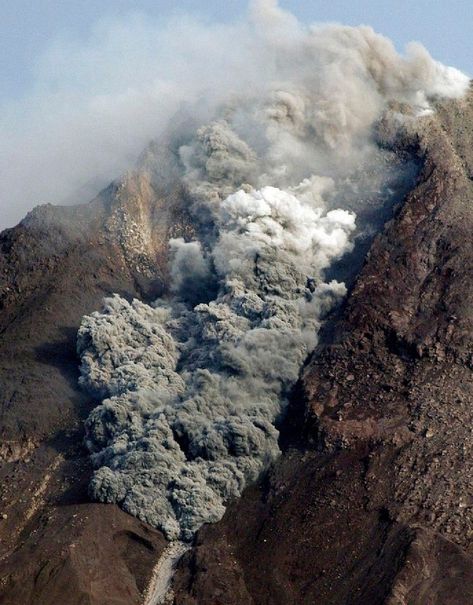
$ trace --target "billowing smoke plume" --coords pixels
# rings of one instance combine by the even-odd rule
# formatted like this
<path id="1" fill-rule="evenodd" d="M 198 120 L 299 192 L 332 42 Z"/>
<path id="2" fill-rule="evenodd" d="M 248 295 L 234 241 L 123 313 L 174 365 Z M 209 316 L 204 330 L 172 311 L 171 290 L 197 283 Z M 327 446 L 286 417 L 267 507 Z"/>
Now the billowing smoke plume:
<path id="1" fill-rule="evenodd" d="M 90 493 L 99 500 L 119 503 L 128 511 L 163 529 L 169 537 L 189 537 L 203 522 L 219 520 L 229 498 L 238 496 L 248 480 L 255 480 L 261 471 L 278 453 L 278 434 L 273 424 L 283 410 L 289 392 L 309 351 L 314 346 L 321 315 L 345 292 L 344 284 L 322 282 L 322 271 L 350 248 L 349 235 L 354 229 L 354 214 L 341 210 L 326 212 L 279 189 L 266 187 L 261 190 L 237 191 L 222 202 L 215 218 L 217 237 L 205 254 L 197 242 L 171 241 L 174 258 L 171 270 L 176 297 L 166 302 L 158 301 L 154 309 L 136 300 L 131 304 L 118 297 L 107 300 L 104 311 L 83 319 L 78 344 L 82 359 L 82 383 L 105 402 L 93 411 L 86 423 L 87 441 L 98 469 L 93 478 Z M 195 304 L 200 284 L 210 280 L 210 266 L 219 291 L 212 302 Z"/>
<path id="2" fill-rule="evenodd" d="M 314 348 L 322 318 L 345 293 L 345 284 L 325 279 L 326 272 L 354 246 L 355 214 L 346 208 L 361 210 L 373 196 L 381 206 L 394 174 L 402 173 L 395 155 L 375 145 L 375 122 L 395 105 L 410 106 L 397 120 L 427 120 L 432 97 L 461 95 L 468 81 L 458 72 L 435 63 L 420 46 L 411 46 L 405 59 L 397 55 L 391 44 L 368 28 L 329 27 L 305 28 L 273 2 L 261 1 L 253 4 L 252 21 L 241 41 L 253 50 L 251 72 L 242 76 L 239 63 L 227 65 L 238 85 L 221 93 L 206 122 L 193 113 L 193 126 L 169 128 L 167 141 L 174 173 L 185 186 L 198 237 L 197 241 L 171 240 L 170 295 L 149 305 L 115 296 L 105 301 L 104 310 L 83 319 L 78 338 L 82 385 L 103 401 L 86 421 L 86 439 L 96 470 L 90 486 L 90 495 L 103 502 L 118 502 L 125 510 L 162 529 L 168 537 L 190 539 L 202 523 L 220 520 L 226 505 L 279 454 L 277 426 L 306 355 Z M 160 161 L 149 168 L 159 180 Z"/>
<path id="3" fill-rule="evenodd" d="M 272 153 L 292 158 L 292 166 L 302 160 L 309 140 L 324 140 L 331 145 L 347 145 L 351 136 L 358 134 L 364 137 L 365 131 L 389 98 L 413 102 L 419 112 L 427 109 L 429 95 L 461 95 L 467 79 L 456 70 L 438 65 L 419 44 L 408 47 L 405 60 L 396 53 L 391 43 L 368 28 L 349 28 L 338 26 L 303 27 L 292 17 L 267 0 L 253 3 L 250 20 L 228 24 L 203 24 L 190 18 L 155 21 L 134 15 L 120 21 L 99 22 L 86 40 L 74 40 L 71 36 L 55 41 L 44 55 L 35 58 L 35 85 L 26 96 L 0 106 L 0 200 L 0 228 L 12 225 L 29 209 L 40 202 L 89 201 L 87 195 L 108 183 L 129 166 L 153 136 L 160 136 L 179 104 L 191 105 L 198 120 L 211 115 L 216 106 L 233 95 L 272 93 L 274 102 L 271 110 L 274 124 L 286 125 L 284 138 L 277 126 L 274 135 L 280 138 Z M 306 131 L 297 146 L 286 146 L 302 128 Z"/>

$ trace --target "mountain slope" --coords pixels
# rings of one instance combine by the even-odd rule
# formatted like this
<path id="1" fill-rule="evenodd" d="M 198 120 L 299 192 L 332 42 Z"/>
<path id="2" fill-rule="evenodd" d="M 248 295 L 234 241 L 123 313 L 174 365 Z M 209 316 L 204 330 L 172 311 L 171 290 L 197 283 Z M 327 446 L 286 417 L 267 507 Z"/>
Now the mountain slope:
<path id="1" fill-rule="evenodd" d="M 90 471 L 87 454 L 82 445 L 82 422 L 94 404 L 78 387 L 78 362 L 75 351 L 77 328 L 82 316 L 100 307 L 102 298 L 115 291 L 129 297 L 154 297 L 164 290 L 166 282 L 167 242 L 170 234 L 184 234 L 190 226 L 180 204 L 181 192 L 154 190 L 146 172 L 128 175 L 108 188 L 91 204 L 71 208 L 38 207 L 16 228 L 3 232 L 0 240 L 1 310 L 0 354 L 1 392 L 1 498 L 0 547 L 2 587 L 0 603 L 138 603 L 148 573 L 164 543 L 161 535 L 114 508 L 87 503 L 87 484 Z"/>

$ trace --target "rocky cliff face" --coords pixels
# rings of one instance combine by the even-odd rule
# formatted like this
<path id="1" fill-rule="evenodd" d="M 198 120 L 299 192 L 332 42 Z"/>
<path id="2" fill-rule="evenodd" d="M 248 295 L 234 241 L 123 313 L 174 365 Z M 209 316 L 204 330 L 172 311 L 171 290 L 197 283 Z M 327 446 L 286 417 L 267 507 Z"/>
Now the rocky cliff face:
<path id="1" fill-rule="evenodd" d="M 420 178 L 373 245 L 341 313 L 328 322 L 322 343 L 304 368 L 281 439 L 285 453 L 256 486 L 247 489 L 241 500 L 231 505 L 222 521 L 199 531 L 194 548 L 182 559 L 175 581 L 176 604 L 340 604 L 469 603 L 473 600 L 472 487 L 473 308 L 473 252 L 470 235 L 473 225 L 473 95 L 465 100 L 442 104 L 423 130 L 408 133 L 389 144 L 415 154 L 422 163 Z M 159 533 L 113 506 L 89 504 L 85 491 L 91 470 L 82 443 L 82 422 L 94 404 L 77 387 L 76 331 L 82 316 L 100 307 L 102 297 L 112 292 L 149 299 L 166 290 L 168 238 L 192 235 L 193 226 L 182 205 L 182 191 L 167 182 L 159 189 L 145 172 L 137 172 L 112 185 L 89 205 L 70 208 L 42 207 L 32 212 L 19 226 L 0 235 L 0 332 L 1 418 L 0 603 L 139 604 L 151 570 L 166 542 Z"/>

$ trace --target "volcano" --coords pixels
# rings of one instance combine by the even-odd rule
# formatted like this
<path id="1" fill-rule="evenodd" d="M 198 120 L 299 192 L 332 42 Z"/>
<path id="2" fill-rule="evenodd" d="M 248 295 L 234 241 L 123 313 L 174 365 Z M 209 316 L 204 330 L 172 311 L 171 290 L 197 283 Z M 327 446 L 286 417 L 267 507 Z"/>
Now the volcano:
<path id="1" fill-rule="evenodd" d="M 209 604 L 268 605 L 306 604 L 335 605 L 467 604 L 473 602 L 471 406 L 473 383 L 473 253 L 469 238 L 473 224 L 473 94 L 465 75 L 437 63 L 417 47 L 404 59 L 368 27 L 298 31 L 285 19 L 286 42 L 265 37 L 264 43 L 279 60 L 278 83 L 222 101 L 205 120 L 180 110 L 164 134 L 149 144 L 136 166 L 85 205 L 37 206 L 16 226 L 0 234 L 0 360 L 1 390 L 0 603 L 7 605 Z M 351 77 L 340 84 L 339 67 Z"/>

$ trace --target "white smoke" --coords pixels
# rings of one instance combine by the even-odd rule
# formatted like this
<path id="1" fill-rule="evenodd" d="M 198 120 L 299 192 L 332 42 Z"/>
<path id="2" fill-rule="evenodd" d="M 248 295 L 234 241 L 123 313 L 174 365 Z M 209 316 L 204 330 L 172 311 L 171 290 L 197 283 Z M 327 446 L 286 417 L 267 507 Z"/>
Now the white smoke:
<path id="1" fill-rule="evenodd" d="M 432 96 L 460 96 L 467 86 L 467 78 L 457 70 L 440 65 L 419 44 L 409 46 L 405 57 L 398 55 L 390 42 L 367 27 L 353 28 L 334 25 L 306 27 L 268 0 L 252 2 L 250 18 L 240 23 L 206 25 L 187 18 L 158 24 L 136 16 L 123 21 L 98 23 L 87 41 L 56 40 L 42 57 L 38 58 L 35 87 L 22 99 L 16 99 L 0 107 L 0 227 L 10 226 L 38 202 L 87 201 L 86 196 L 130 166 L 150 138 L 160 136 L 179 105 L 191 106 L 199 121 L 212 114 L 215 107 L 234 95 L 240 99 L 252 95 L 269 100 L 261 109 L 272 119 L 264 138 L 272 141 L 271 157 L 278 165 L 302 163 L 301 169 L 307 169 L 307 151 L 320 142 L 347 152 L 357 135 L 366 140 L 366 130 L 392 98 L 413 103 L 419 113 L 428 111 Z M 319 161 L 325 157 L 319 150 Z"/>
<path id="2" fill-rule="evenodd" d="M 240 38 L 218 39 L 226 75 L 213 73 L 218 90 L 211 103 L 187 108 L 192 120 L 177 120 L 167 129 L 166 145 L 157 143 L 146 159 L 146 166 L 158 186 L 164 177 L 163 166 L 184 185 L 198 236 L 196 241 L 171 240 L 170 295 L 150 305 L 137 301 L 130 303 L 117 296 L 106 300 L 104 310 L 83 319 L 77 345 L 81 360 L 81 383 L 96 397 L 104 399 L 86 421 L 86 439 L 96 470 L 89 491 L 96 500 L 119 503 L 125 510 L 162 529 L 168 537 L 190 539 L 202 523 L 219 520 L 229 499 L 236 497 L 279 454 L 277 427 L 307 354 L 314 348 L 323 317 L 346 294 L 345 284 L 325 279 L 327 271 L 353 248 L 356 215 L 347 208 L 364 211 L 370 199 L 382 207 L 391 195 L 392 172 L 405 175 L 395 154 L 377 146 L 375 135 L 376 122 L 397 102 L 410 106 L 410 118 L 397 114 L 397 121 L 425 119 L 436 96 L 458 97 L 466 89 L 467 78 L 455 70 L 439 65 L 419 46 L 410 47 L 405 58 L 398 55 L 390 42 L 366 27 L 351 28 L 339 26 L 305 27 L 271 1 L 253 2 L 250 22 L 224 31 Z M 251 57 L 251 65 L 239 61 Z"/>

